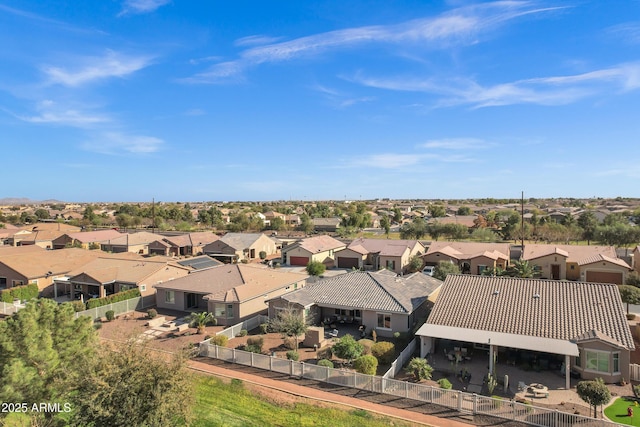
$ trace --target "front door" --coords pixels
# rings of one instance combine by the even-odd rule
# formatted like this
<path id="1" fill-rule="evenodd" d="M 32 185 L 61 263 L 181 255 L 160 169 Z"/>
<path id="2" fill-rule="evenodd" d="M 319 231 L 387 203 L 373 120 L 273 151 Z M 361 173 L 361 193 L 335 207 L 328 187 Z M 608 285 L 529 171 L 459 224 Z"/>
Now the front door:
<path id="1" fill-rule="evenodd" d="M 551 275 L 553 280 L 560 280 L 560 265 L 556 264 L 552 264 L 551 267 Z"/>

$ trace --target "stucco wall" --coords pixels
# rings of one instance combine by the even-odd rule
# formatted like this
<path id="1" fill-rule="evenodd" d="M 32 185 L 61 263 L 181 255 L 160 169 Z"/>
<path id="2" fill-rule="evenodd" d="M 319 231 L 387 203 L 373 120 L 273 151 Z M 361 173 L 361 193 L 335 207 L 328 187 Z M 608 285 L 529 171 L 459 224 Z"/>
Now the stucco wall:
<path id="1" fill-rule="evenodd" d="M 559 264 L 559 280 L 563 280 L 567 279 L 566 261 L 566 257 L 558 254 L 553 254 L 529 260 L 529 264 L 540 267 L 541 278 L 552 279 L 552 264 Z"/>

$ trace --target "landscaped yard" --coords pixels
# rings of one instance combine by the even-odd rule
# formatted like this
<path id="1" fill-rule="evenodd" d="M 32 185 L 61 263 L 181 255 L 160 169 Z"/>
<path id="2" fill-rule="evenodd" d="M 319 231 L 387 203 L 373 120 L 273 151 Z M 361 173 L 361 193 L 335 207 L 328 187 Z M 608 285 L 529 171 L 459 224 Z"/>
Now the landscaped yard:
<path id="1" fill-rule="evenodd" d="M 607 418 L 616 423 L 636 426 L 640 426 L 640 406 L 633 398 L 623 397 L 619 397 L 609 406 L 605 408 L 604 412 Z M 633 411 L 633 416 L 629 417 L 627 412 L 629 407 L 631 407 Z"/>
<path id="2" fill-rule="evenodd" d="M 195 420 L 190 425 L 195 427 L 214 426 L 263 426 L 267 425 L 288 426 L 325 426 L 329 427 L 342 426 L 355 426 L 366 425 L 370 427 L 407 426 L 411 424 L 384 417 L 380 417 L 363 410 L 349 410 L 331 407 L 327 404 L 312 404 L 304 399 L 284 394 L 280 397 L 272 391 L 261 393 L 246 386 L 240 380 L 232 380 L 230 384 L 213 377 L 198 376 L 195 411 Z"/>

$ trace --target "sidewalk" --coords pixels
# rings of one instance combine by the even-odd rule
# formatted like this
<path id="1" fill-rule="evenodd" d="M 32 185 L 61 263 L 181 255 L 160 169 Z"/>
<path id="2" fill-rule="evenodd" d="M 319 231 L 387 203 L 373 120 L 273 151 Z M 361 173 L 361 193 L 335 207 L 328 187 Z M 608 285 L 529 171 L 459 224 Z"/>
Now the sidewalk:
<path id="1" fill-rule="evenodd" d="M 221 365 L 192 360 L 189 363 L 189 367 L 197 371 L 208 373 L 216 376 L 241 379 L 246 382 L 277 390 L 298 396 L 359 409 L 363 409 L 377 414 L 400 419 L 418 425 L 424 425 L 438 427 L 467 427 L 477 425 L 474 423 L 466 423 L 452 419 L 442 418 L 392 406 L 375 403 L 365 400 L 321 390 L 315 387 L 309 387 L 292 383 L 292 382 L 275 379 L 249 373 L 249 369 L 230 369 Z"/>

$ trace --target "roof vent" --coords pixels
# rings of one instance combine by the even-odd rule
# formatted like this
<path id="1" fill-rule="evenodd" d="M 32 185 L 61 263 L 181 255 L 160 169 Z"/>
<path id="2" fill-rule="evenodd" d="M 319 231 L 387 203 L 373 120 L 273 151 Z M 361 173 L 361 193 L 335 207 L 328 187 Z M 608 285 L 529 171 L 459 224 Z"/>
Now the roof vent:
<path id="1" fill-rule="evenodd" d="M 499 295 L 499 290 L 494 290 L 493 293 L 494 297 L 496 295 Z"/>
<path id="2" fill-rule="evenodd" d="M 535 299 L 539 299 L 540 298 L 540 294 L 537 293 L 533 295 L 534 300 Z"/>

